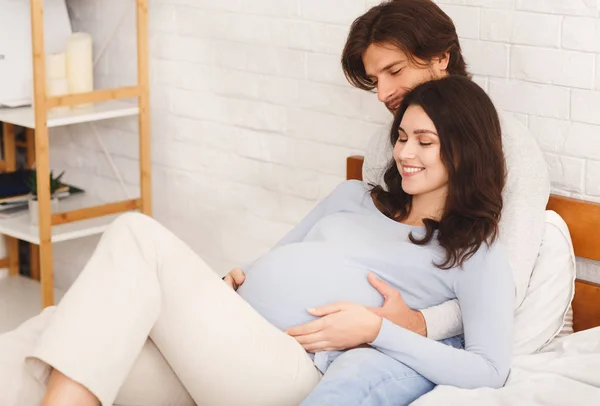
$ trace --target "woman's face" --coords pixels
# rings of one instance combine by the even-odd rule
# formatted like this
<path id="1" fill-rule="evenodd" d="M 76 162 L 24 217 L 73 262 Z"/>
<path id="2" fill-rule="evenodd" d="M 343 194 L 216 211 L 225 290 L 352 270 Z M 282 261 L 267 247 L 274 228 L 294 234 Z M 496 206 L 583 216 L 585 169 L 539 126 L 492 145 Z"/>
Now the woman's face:
<path id="1" fill-rule="evenodd" d="M 405 53 L 392 44 L 382 44 L 372 43 L 365 51 L 362 58 L 366 74 L 375 86 L 379 99 L 392 113 L 396 111 L 405 94 L 413 88 L 424 82 L 446 76 L 447 72 L 448 57 L 436 58 L 429 63 L 414 57 L 417 63 L 413 63 Z"/>
<path id="2" fill-rule="evenodd" d="M 394 147 L 393 156 L 402 179 L 402 189 L 411 196 L 422 196 L 429 195 L 433 197 L 445 198 L 447 194 L 448 180 L 448 173 L 440 154 L 440 140 L 435 125 L 420 106 L 412 105 L 406 111 L 401 122 L 398 135 L 398 139 Z"/>

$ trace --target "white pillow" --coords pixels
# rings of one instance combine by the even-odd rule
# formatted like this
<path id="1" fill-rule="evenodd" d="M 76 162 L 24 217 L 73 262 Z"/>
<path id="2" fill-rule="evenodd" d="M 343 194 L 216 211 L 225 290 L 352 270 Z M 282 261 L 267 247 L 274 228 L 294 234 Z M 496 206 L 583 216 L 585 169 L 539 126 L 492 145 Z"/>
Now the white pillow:
<path id="1" fill-rule="evenodd" d="M 569 318 L 568 314 L 571 309 L 571 304 L 574 294 L 574 284 L 576 276 L 575 259 L 572 243 L 567 225 L 561 217 L 553 211 L 545 211 L 545 225 L 541 247 L 527 289 L 525 299 L 515 312 L 514 355 L 534 353 L 547 344 L 565 328 L 572 330 L 572 316 L 569 325 L 565 325 L 565 320 Z"/>

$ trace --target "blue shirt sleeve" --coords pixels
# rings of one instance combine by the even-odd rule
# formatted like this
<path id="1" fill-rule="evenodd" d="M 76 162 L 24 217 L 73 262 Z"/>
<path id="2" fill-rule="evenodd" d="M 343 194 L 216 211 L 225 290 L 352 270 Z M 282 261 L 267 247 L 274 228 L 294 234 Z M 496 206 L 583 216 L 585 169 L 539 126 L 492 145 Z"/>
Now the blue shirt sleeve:
<path id="1" fill-rule="evenodd" d="M 349 203 L 363 197 L 366 190 L 362 181 L 350 180 L 343 182 L 339 185 L 324 199 L 312 210 L 276 244 L 273 248 L 293 243 L 302 241 L 319 220 L 328 215 L 342 210 L 349 205 Z"/>
<path id="2" fill-rule="evenodd" d="M 434 383 L 440 385 L 448 385 L 469 389 L 484 387 L 498 388 L 503 386 L 508 376 L 512 351 L 515 290 L 511 269 L 504 251 L 495 244 L 490 248 L 482 247 L 476 255 L 468 261 L 464 269 L 456 269 L 457 274 L 454 287 L 462 312 L 465 341 L 465 349 L 458 349 L 421 336 L 384 319 L 378 336 L 370 345 L 403 363 Z"/>
<path id="3" fill-rule="evenodd" d="M 280 240 L 275 244 L 271 250 L 281 246 L 302 241 L 319 220 L 328 215 L 342 210 L 352 202 L 362 199 L 367 190 L 362 181 L 350 180 L 343 182 L 339 185 L 325 198 L 321 201 L 295 226 Z M 249 269 L 254 262 L 243 265 L 241 268 L 245 273 Z"/>

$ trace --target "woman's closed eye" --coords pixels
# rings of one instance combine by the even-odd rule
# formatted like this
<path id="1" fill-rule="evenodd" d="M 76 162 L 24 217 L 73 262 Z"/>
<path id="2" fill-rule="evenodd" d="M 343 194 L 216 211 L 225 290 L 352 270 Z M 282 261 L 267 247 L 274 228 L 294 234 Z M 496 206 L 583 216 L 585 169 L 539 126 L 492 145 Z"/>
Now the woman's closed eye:
<path id="1" fill-rule="evenodd" d="M 434 143 L 428 142 L 430 143 L 423 142 L 419 142 L 419 145 L 425 147 L 430 146 Z M 401 143 L 405 143 L 409 140 L 407 139 L 398 138 L 397 141 L 397 142 Z"/>

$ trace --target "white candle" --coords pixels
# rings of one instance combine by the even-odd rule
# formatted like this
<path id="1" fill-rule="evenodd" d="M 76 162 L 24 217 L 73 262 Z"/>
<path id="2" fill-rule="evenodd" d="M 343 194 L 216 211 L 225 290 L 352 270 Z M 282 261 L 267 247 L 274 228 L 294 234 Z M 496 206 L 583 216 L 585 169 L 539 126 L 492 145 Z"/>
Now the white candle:
<path id="1" fill-rule="evenodd" d="M 69 94 L 69 86 L 67 78 L 56 78 L 54 79 L 48 78 L 46 82 L 46 89 L 47 97 L 63 96 Z M 50 110 L 53 112 L 65 112 L 69 111 L 69 107 L 55 107 Z"/>
<path id="2" fill-rule="evenodd" d="M 70 94 L 83 93 L 93 91 L 93 66 L 92 43 L 92 36 L 86 33 L 73 33 L 67 41 L 67 75 Z M 89 107 L 89 104 L 84 105 Z"/>
<path id="3" fill-rule="evenodd" d="M 66 53 L 54 53 L 52 54 L 47 54 L 46 61 L 46 79 L 63 79 L 67 77 L 66 66 Z"/>
<path id="4" fill-rule="evenodd" d="M 52 53 L 46 55 L 46 91 L 47 97 L 61 96 L 69 94 L 66 65 L 66 53 Z M 57 107 L 50 110 L 53 112 L 67 112 L 70 107 Z"/>

